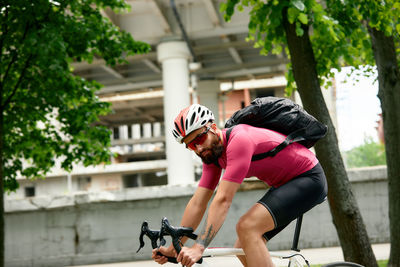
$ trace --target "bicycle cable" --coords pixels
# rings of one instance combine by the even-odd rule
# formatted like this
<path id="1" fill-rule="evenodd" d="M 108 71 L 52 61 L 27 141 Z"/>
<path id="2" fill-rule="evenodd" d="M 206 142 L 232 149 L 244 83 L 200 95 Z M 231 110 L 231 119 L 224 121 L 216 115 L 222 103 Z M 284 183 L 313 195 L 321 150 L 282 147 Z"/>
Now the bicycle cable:
<path id="1" fill-rule="evenodd" d="M 283 256 L 282 259 L 289 259 L 296 256 L 301 256 L 307 265 L 309 267 L 310 267 L 310 265 L 307 259 L 301 254 L 299 253 L 295 253 L 297 254 L 293 254 L 289 256 Z"/>

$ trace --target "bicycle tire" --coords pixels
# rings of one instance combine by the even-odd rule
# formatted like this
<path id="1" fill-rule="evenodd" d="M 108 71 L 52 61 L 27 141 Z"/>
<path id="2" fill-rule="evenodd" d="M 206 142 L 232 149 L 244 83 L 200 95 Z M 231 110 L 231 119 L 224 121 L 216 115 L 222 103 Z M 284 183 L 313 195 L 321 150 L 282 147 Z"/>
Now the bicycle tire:
<path id="1" fill-rule="evenodd" d="M 344 262 L 335 262 L 323 265 L 320 267 L 363 267 L 365 266 L 356 263 L 343 261 Z"/>

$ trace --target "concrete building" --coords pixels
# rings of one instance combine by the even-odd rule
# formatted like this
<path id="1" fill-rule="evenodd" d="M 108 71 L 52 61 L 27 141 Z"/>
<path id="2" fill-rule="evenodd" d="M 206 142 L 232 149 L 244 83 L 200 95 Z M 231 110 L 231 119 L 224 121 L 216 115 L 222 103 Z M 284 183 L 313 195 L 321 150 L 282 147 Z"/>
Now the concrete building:
<path id="1" fill-rule="evenodd" d="M 285 54 L 260 56 L 260 48 L 254 48 L 254 43 L 246 41 L 249 17 L 247 9 L 234 15 L 229 23 L 225 22 L 219 12 L 219 5 L 224 1 L 218 0 L 152 0 L 148 1 L 130 0 L 131 12 L 117 14 L 105 9 L 102 14 L 122 29 L 132 34 L 135 39 L 149 43 L 153 50 L 148 54 L 129 57 L 127 64 L 108 67 L 102 59 L 96 59 L 90 64 L 84 62 L 73 64 L 75 74 L 90 80 L 95 80 L 105 85 L 98 93 L 100 99 L 112 103 L 113 113 L 101 118 L 101 123 L 113 130 L 112 143 L 112 151 L 117 154 L 111 165 L 86 168 L 77 165 L 70 174 L 56 168 L 48 175 L 46 180 L 25 180 L 24 177 L 17 178 L 21 186 L 16 192 L 6 196 L 6 199 L 16 199 L 35 196 L 65 194 L 83 191 L 114 191 L 137 186 L 189 184 L 193 183 L 199 176 L 199 163 L 190 152 L 176 142 L 171 134 L 172 121 L 180 109 L 192 103 L 200 103 L 212 109 L 220 126 L 237 110 L 249 104 L 251 100 L 257 97 L 270 95 L 283 96 L 286 83 L 284 76 L 288 60 Z M 331 109 L 332 117 L 335 117 L 334 102 L 334 90 L 330 90 L 327 102 Z M 296 95 L 291 98 L 298 103 L 300 98 Z"/>

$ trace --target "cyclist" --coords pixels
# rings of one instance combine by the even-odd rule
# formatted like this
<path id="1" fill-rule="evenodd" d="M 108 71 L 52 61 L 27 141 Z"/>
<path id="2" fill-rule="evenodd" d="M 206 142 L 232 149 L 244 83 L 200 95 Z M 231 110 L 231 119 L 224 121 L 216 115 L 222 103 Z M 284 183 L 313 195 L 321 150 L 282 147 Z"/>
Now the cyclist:
<path id="1" fill-rule="evenodd" d="M 182 110 L 175 119 L 173 134 L 177 141 L 185 144 L 187 148 L 195 152 L 203 160 L 203 172 L 198 187 L 186 207 L 181 222 L 181 226 L 197 228 L 201 221 L 205 212 L 209 201 L 218 184 L 218 190 L 210 205 L 204 225 L 193 247 L 183 247 L 178 256 L 172 246 L 153 250 L 152 258 L 161 265 L 167 262 L 167 257 L 157 255 L 157 251 L 167 256 L 174 256 L 185 266 L 191 266 L 200 259 L 204 250 L 210 243 L 224 222 L 233 198 L 244 178 L 254 176 L 268 184 L 270 188 L 263 197 L 250 208 L 239 220 L 236 227 L 238 237 L 234 247 L 243 248 L 246 256 L 239 256 L 240 261 L 246 266 L 255 267 L 274 266 L 265 243 L 282 230 L 293 220 L 324 200 L 327 194 L 327 185 L 324 171 L 313 153 L 301 144 L 295 143 L 288 146 L 273 157 L 269 157 L 258 161 L 251 161 L 252 155 L 267 152 L 282 142 L 287 136 L 274 131 L 242 124 L 235 126 L 232 131 L 228 142 L 226 142 L 226 129 L 219 129 L 214 122 L 214 114 L 207 108 L 196 103 Z M 225 169 L 221 179 L 222 169 Z"/>

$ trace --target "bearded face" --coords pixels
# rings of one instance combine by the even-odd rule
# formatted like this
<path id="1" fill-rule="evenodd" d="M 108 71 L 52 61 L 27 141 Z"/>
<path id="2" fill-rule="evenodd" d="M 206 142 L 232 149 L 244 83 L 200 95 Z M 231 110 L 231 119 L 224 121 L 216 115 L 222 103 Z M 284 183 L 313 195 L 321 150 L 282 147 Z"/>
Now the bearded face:
<path id="1" fill-rule="evenodd" d="M 220 138 L 216 134 L 212 133 L 209 133 L 210 143 L 209 145 L 196 152 L 197 155 L 201 158 L 203 163 L 207 164 L 211 164 L 212 163 L 217 162 L 218 158 L 222 155 L 223 151 L 224 148 Z"/>

